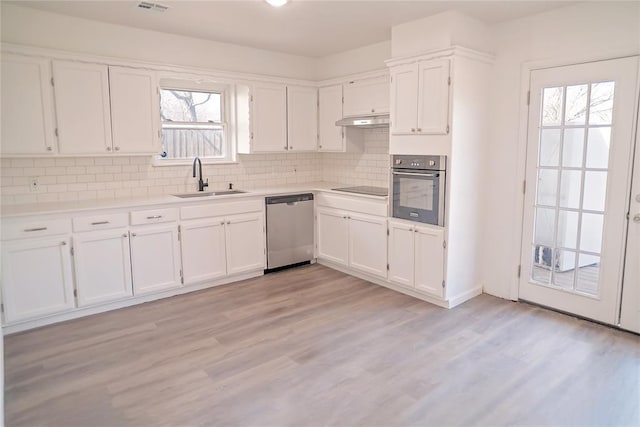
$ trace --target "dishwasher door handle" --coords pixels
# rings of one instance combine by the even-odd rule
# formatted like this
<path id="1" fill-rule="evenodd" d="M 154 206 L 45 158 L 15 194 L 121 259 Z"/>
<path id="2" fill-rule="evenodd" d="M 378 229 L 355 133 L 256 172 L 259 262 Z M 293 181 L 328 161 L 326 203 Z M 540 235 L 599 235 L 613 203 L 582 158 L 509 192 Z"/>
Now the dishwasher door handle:
<path id="1" fill-rule="evenodd" d="M 286 202 L 286 205 L 289 206 L 293 206 L 297 205 L 297 202 Z"/>

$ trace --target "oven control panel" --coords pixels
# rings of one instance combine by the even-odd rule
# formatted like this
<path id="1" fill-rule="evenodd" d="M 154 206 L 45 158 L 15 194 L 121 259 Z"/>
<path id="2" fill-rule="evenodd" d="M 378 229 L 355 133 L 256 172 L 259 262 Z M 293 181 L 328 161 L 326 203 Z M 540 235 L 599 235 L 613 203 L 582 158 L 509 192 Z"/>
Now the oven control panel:
<path id="1" fill-rule="evenodd" d="M 392 167 L 397 168 L 414 169 L 437 170 L 446 170 L 446 156 L 421 156 L 399 155 L 394 155 L 392 159 Z"/>

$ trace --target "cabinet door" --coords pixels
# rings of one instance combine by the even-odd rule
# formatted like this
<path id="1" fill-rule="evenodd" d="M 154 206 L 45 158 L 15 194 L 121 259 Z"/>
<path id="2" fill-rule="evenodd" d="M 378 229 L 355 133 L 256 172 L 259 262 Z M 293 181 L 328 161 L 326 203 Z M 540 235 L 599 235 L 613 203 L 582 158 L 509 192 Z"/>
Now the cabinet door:
<path id="1" fill-rule="evenodd" d="M 317 146 L 318 98 L 317 89 L 308 87 L 289 86 L 287 89 L 287 110 L 288 150 L 297 151 L 317 151 Z"/>
<path id="2" fill-rule="evenodd" d="M 59 135 L 59 150 L 61 154 L 104 154 L 112 151 L 108 73 L 106 65 L 90 64 L 76 62 L 54 61 L 53 65 L 55 101 Z"/>
<path id="3" fill-rule="evenodd" d="M 410 134 L 415 134 L 417 126 L 418 110 L 418 64 L 407 65 L 395 67 L 391 70 L 391 108 L 390 117 L 391 121 L 390 132 L 395 135 Z"/>
<path id="4" fill-rule="evenodd" d="M 443 298 L 444 292 L 443 282 L 444 278 L 444 249 L 443 244 L 444 238 L 444 234 L 442 230 L 423 227 L 416 227 L 415 238 L 415 289 Z"/>
<path id="5" fill-rule="evenodd" d="M 35 318 L 72 309 L 75 304 L 73 293 L 73 284 L 70 251 L 70 240 L 66 237 L 18 240 L 2 243 L 2 293 L 5 310 L 5 322 L 10 323 L 22 320 Z"/>
<path id="6" fill-rule="evenodd" d="M 282 85 L 255 84 L 252 89 L 251 100 L 252 98 L 250 115 L 252 152 L 283 152 L 287 150 L 287 130 L 286 87 Z"/>
<path id="7" fill-rule="evenodd" d="M 343 128 L 335 124 L 338 120 L 342 119 L 342 85 L 336 85 L 319 89 L 319 123 L 318 127 L 319 137 L 319 151 L 344 151 Z"/>
<path id="8" fill-rule="evenodd" d="M 350 82 L 344 86 L 344 106 L 343 112 L 345 117 L 349 116 L 366 115 L 376 115 L 389 113 L 389 98 L 390 94 L 389 83 L 389 76 L 383 76 L 374 78 Z"/>
<path id="9" fill-rule="evenodd" d="M 54 150 L 54 119 L 50 64 L 48 60 L 39 58 L 24 57 L 19 55 L 3 54 L 1 61 L 1 99 L 2 121 L 1 133 L 2 147 L 2 154 L 51 154 Z"/>
<path id="10" fill-rule="evenodd" d="M 122 67 L 109 67 L 109 80 L 111 115 L 113 150 L 125 154 L 157 154 L 159 150 L 159 99 L 155 73 L 148 71 Z"/>
<path id="11" fill-rule="evenodd" d="M 129 297 L 133 295 L 131 275 L 131 267 L 129 247 L 129 237 L 127 229 L 116 229 L 106 231 L 83 233 L 75 235 L 73 240 L 74 244 L 75 275 L 77 287 L 78 306 L 85 306 Z"/>
<path id="12" fill-rule="evenodd" d="M 388 257 L 389 259 L 389 280 L 395 283 L 409 287 L 414 287 L 414 226 L 399 222 L 389 221 Z"/>
<path id="13" fill-rule="evenodd" d="M 265 245 L 264 222 L 262 213 L 253 213 L 255 214 L 237 215 L 228 217 L 225 225 L 226 229 L 226 239 L 227 271 L 229 275 L 264 269 L 265 265 Z"/>
<path id="14" fill-rule="evenodd" d="M 340 265 L 348 266 L 349 260 L 349 240 L 348 233 L 349 229 L 347 215 L 341 211 L 326 209 L 317 209 L 317 222 L 318 258 L 324 259 Z"/>
<path id="15" fill-rule="evenodd" d="M 174 224 L 169 225 L 140 227 L 131 231 L 130 243 L 134 294 L 138 295 L 173 288 L 180 286 L 180 252 L 178 236 L 178 227 Z"/>
<path id="16" fill-rule="evenodd" d="M 416 132 L 424 134 L 446 134 L 448 126 L 449 98 L 449 76 L 449 60 L 432 60 L 419 63 L 418 127 Z"/>
<path id="17" fill-rule="evenodd" d="M 183 274 L 185 284 L 187 285 L 208 280 L 212 280 L 226 275 L 225 223 L 224 218 L 210 218 L 203 220 L 182 222 L 181 227 L 181 239 Z"/>
<path id="18" fill-rule="evenodd" d="M 387 278 L 387 219 L 370 215 L 358 214 L 349 214 L 349 261 L 352 268 L 374 275 Z"/>

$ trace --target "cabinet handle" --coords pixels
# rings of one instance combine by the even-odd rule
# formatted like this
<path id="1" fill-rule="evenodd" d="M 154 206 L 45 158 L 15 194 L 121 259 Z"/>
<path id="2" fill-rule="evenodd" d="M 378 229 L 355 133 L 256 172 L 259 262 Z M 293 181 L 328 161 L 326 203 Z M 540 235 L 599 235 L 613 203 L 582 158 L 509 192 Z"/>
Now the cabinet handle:
<path id="1" fill-rule="evenodd" d="M 52 151 L 53 150 L 51 146 L 49 146 L 45 149 L 47 149 L 47 151 Z"/>
<path id="2" fill-rule="evenodd" d="M 374 113 L 375 111 L 375 109 L 371 109 L 371 112 Z"/>
<path id="3" fill-rule="evenodd" d="M 25 229 L 24 232 L 30 232 L 43 231 L 47 230 L 47 227 L 37 227 L 39 228 L 35 228 Z"/>
<path id="4" fill-rule="evenodd" d="M 123 234 L 122 236 L 123 238 L 127 238 L 129 236 L 127 234 Z"/>
<path id="5" fill-rule="evenodd" d="M 118 147 L 117 145 L 115 148 L 115 151 L 119 151 L 120 149 L 119 145 Z"/>
<path id="6" fill-rule="evenodd" d="M 136 233 L 131 233 L 132 238 L 133 237 L 136 237 Z"/>
<path id="7" fill-rule="evenodd" d="M 111 151 L 113 149 L 110 147 L 106 147 L 107 152 L 108 151 Z"/>
<path id="8" fill-rule="evenodd" d="M 319 148 L 322 149 L 322 145 L 319 145 Z"/>
<path id="9" fill-rule="evenodd" d="M 101 225 L 108 224 L 111 222 L 109 221 L 98 221 L 96 222 L 92 222 L 91 225 Z"/>
<path id="10" fill-rule="evenodd" d="M 347 219 L 347 216 L 343 216 L 343 219 Z"/>
<path id="11" fill-rule="evenodd" d="M 61 244 L 63 246 L 67 245 L 67 242 L 66 241 L 62 241 Z"/>
<path id="12" fill-rule="evenodd" d="M 288 146 L 285 146 L 284 149 L 287 150 L 288 150 Z"/>
<path id="13" fill-rule="evenodd" d="M 414 229 L 414 232 L 416 233 L 419 231 L 416 229 Z"/>
<path id="14" fill-rule="evenodd" d="M 162 218 L 162 215 L 155 215 L 153 216 L 148 216 L 145 218 L 150 219 L 158 219 Z"/>
<path id="15" fill-rule="evenodd" d="M 220 224 L 220 225 L 224 225 L 225 223 L 223 220 Z"/>
<path id="16" fill-rule="evenodd" d="M 421 132 L 421 128 L 417 128 L 417 132 Z"/>
<path id="17" fill-rule="evenodd" d="M 232 223 L 229 221 L 227 221 L 226 224 L 229 225 Z"/>
<path id="18" fill-rule="evenodd" d="M 415 132 L 415 128 L 411 128 L 411 132 Z"/>
<path id="19" fill-rule="evenodd" d="M 289 146 L 288 149 L 291 150 L 294 148 L 291 146 Z"/>

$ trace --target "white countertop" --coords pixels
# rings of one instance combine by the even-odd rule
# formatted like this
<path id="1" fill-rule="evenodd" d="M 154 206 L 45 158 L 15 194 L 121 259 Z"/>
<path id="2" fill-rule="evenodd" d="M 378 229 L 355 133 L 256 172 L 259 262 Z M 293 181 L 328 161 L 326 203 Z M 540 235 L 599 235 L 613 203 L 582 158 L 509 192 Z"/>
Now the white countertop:
<path id="1" fill-rule="evenodd" d="M 138 197 L 114 199 L 104 199 L 80 201 L 53 202 L 29 204 L 2 206 L 0 216 L 4 218 L 43 214 L 59 214 L 100 209 L 117 209 L 141 207 L 159 205 L 199 203 L 216 200 L 229 200 L 260 196 L 260 197 L 318 191 L 325 191 L 352 197 L 370 198 L 380 200 L 387 200 L 388 196 L 379 196 L 333 191 L 332 188 L 344 187 L 349 185 L 322 181 L 308 183 L 259 188 L 250 190 L 238 189 L 247 192 L 238 194 L 189 198 L 181 198 L 169 194 L 145 197 Z"/>

